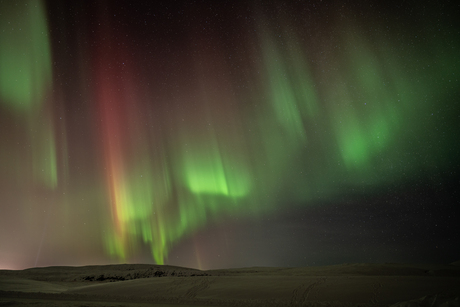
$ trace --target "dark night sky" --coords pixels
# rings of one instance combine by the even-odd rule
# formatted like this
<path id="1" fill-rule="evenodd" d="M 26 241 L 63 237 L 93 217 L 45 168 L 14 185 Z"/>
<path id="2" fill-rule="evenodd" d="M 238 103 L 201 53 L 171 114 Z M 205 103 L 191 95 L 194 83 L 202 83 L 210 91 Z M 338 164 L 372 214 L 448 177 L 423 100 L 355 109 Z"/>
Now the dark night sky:
<path id="1" fill-rule="evenodd" d="M 97 264 L 135 262 L 169 264 L 205 269 L 252 266 L 303 266 L 361 262 L 427 262 L 448 263 L 460 259 L 460 240 L 457 225 L 460 215 L 458 188 L 460 180 L 459 104 L 460 42 L 458 18 L 460 6 L 452 1 L 404 1 L 74 1 L 0 1 L 0 196 L 0 268 L 17 269 L 36 266 Z"/>

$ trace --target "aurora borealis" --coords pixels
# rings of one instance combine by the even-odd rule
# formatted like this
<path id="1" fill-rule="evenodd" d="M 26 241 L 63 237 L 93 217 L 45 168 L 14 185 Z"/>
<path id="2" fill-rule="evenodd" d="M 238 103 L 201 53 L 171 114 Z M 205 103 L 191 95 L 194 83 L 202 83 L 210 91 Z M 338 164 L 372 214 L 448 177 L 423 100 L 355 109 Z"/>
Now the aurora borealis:
<path id="1" fill-rule="evenodd" d="M 454 226 L 459 217 L 458 199 L 459 159 L 459 28 L 454 16 L 459 7 L 449 1 L 445 4 L 410 2 L 401 3 L 305 1 L 280 1 L 216 2 L 96 1 L 88 2 L 20 0 L 0 3 L 0 268 L 128 262 L 150 262 L 202 268 L 263 265 L 292 266 L 361 261 L 453 261 L 459 258 L 459 236 Z"/>

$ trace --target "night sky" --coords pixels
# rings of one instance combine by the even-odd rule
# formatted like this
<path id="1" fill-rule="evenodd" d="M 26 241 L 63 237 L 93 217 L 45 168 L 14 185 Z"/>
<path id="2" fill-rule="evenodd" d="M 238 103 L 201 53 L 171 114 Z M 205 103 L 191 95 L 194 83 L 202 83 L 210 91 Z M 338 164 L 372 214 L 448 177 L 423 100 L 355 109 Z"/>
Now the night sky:
<path id="1" fill-rule="evenodd" d="M 306 266 L 361 262 L 426 262 L 449 263 L 460 259 L 460 187 L 460 48 L 459 5 L 451 1 L 168 1 L 78 1 L 0 0 L 0 269 L 19 269 L 36 266 L 123 263 L 159 263 L 204 269 L 253 266 Z"/>

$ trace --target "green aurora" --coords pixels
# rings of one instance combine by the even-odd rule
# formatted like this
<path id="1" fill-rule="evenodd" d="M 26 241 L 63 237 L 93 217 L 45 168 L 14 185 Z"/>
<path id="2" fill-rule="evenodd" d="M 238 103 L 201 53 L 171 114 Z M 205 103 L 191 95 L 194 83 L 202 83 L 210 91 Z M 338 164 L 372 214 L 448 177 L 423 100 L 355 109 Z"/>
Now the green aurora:
<path id="1" fill-rule="evenodd" d="M 10 176 L 21 190 L 47 194 L 56 203 L 54 213 L 75 229 L 73 217 L 87 209 L 97 221 L 90 244 L 103 243 L 105 253 L 122 262 L 135 258 L 147 245 L 155 262 L 161 264 L 167 263 L 169 253 L 180 241 L 229 216 L 257 218 L 269 215 L 285 206 L 307 206 L 317 200 L 339 198 L 351 187 L 374 192 L 389 184 L 408 183 L 421 177 L 426 178 L 455 167 L 455 154 L 459 151 L 457 116 L 459 38 L 446 32 L 437 35 L 426 29 L 425 38 L 409 45 L 381 23 L 375 22 L 376 33 L 370 34 L 358 23 L 338 18 L 333 22 L 337 32 L 314 38 L 313 31 L 288 20 L 284 15 L 266 16 L 251 26 L 256 29 L 239 40 L 246 51 L 236 67 L 229 64 L 228 50 L 218 44 L 212 48 L 198 35 L 182 30 L 192 43 L 189 52 L 156 55 L 151 64 L 142 63 L 141 56 L 133 56 L 135 48 L 124 34 L 109 29 L 110 18 L 94 32 L 98 44 L 79 46 L 73 59 L 86 58 L 83 64 L 66 64 L 81 68 L 69 85 L 63 85 L 58 76 L 53 76 L 51 63 L 68 61 L 70 55 L 53 56 L 44 2 L 31 0 L 14 7 L 9 1 L 0 3 L 0 86 L 2 119 L 11 116 L 12 134 L 27 146 L 20 147 L 3 132 L 0 151 L 2 178 Z M 36 206 L 33 196 L 18 199 L 18 207 Z M 76 108 L 78 98 L 66 93 L 72 85 L 83 99 Z M 69 238 L 72 229 L 61 233 Z M 56 55 L 61 48 L 55 43 Z M 84 31 L 77 39 L 83 41 Z M 450 111 L 444 105 L 455 106 Z"/>

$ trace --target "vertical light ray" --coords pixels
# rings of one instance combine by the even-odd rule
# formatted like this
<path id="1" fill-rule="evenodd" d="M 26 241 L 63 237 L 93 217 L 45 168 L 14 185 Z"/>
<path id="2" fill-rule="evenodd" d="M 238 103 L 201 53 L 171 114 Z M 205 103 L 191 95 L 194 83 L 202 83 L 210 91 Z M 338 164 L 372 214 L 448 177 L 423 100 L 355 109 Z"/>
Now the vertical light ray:
<path id="1" fill-rule="evenodd" d="M 304 127 L 301 112 L 299 108 L 295 90 L 290 78 L 294 78 L 287 67 L 292 64 L 288 62 L 288 58 L 280 54 L 278 45 L 274 41 L 267 33 L 262 38 L 262 51 L 264 55 L 264 61 L 267 72 L 268 80 L 269 99 L 271 103 L 278 123 L 284 128 L 290 142 L 295 143 L 302 144 L 307 141 L 307 136 Z"/>
<path id="2" fill-rule="evenodd" d="M 40 182 L 49 188 L 56 188 L 58 179 L 56 149 L 54 131 L 50 118 L 43 123 L 36 122 L 31 125 L 31 141 L 33 168 L 33 176 L 37 182 Z"/>
<path id="3" fill-rule="evenodd" d="M 3 14 L 0 18 L 0 94 L 3 103 L 16 110 L 29 110 L 38 107 L 43 103 L 44 95 L 51 83 L 51 55 L 48 36 L 48 29 L 44 7 L 42 1 L 23 0 L 14 2 L 6 1 L 0 3 L 0 10 Z"/>
<path id="4" fill-rule="evenodd" d="M 13 2 L 9 1 L 0 3 L 0 10 L 2 14 L 0 18 L 0 103 L 17 117 L 27 129 L 31 151 L 32 170 L 30 172 L 35 181 L 51 188 L 56 188 L 58 179 L 56 149 L 52 111 L 47 102 L 51 98 L 46 95 L 50 90 L 52 85 L 51 54 L 45 10 L 43 1 L 29 1 L 25 0 Z"/>
<path id="5" fill-rule="evenodd" d="M 102 126 L 102 140 L 104 143 L 104 154 L 107 184 L 109 192 L 109 200 L 111 207 L 111 214 L 115 229 L 115 233 L 108 242 L 108 246 L 109 252 L 124 259 L 126 257 L 125 253 L 126 235 L 126 226 L 123 220 L 125 212 L 126 200 L 126 192 L 124 182 L 124 176 L 122 152 L 122 140 L 124 131 L 121 128 L 119 124 L 122 120 L 123 109 L 120 109 L 120 102 L 117 96 L 113 92 L 110 76 L 105 75 L 100 73 L 98 77 L 100 84 L 97 99 L 100 105 L 100 109 Z M 101 71 L 108 63 L 101 60 Z"/>

